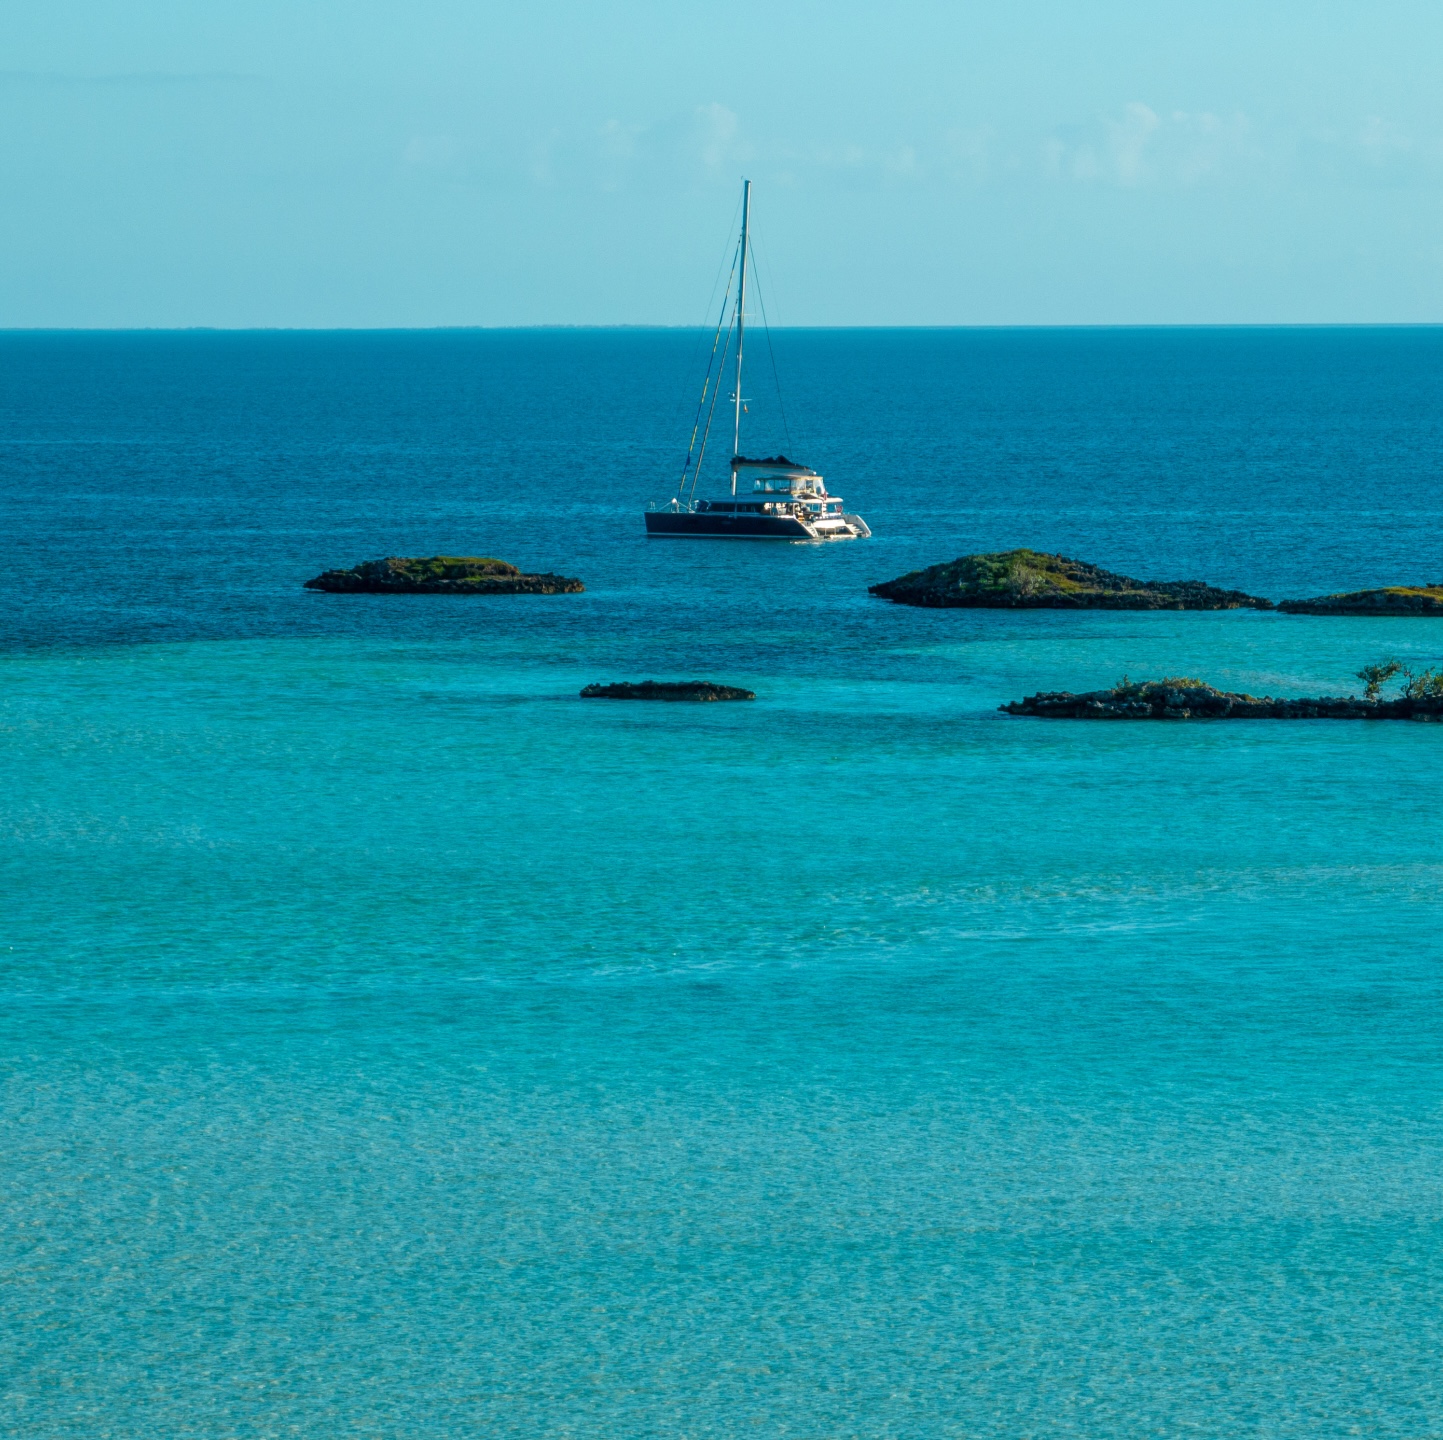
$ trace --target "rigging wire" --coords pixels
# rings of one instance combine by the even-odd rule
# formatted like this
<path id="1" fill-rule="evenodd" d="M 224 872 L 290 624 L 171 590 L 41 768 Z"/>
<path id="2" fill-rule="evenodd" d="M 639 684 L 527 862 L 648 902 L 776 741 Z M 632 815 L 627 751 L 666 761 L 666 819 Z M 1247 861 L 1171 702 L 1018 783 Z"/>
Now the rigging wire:
<path id="1" fill-rule="evenodd" d="M 755 287 L 763 322 L 764 333 L 768 348 L 782 423 L 786 447 L 789 452 L 793 448 L 772 343 L 757 259 L 755 247 L 749 240 L 749 249 L 754 263 Z"/>
<path id="2" fill-rule="evenodd" d="M 720 340 L 730 298 L 732 282 L 740 253 L 739 243 L 729 275 L 696 414 L 686 456 L 678 486 L 678 497 L 682 493 L 695 449 L 697 433 L 700 427 L 702 410 L 706 407 L 708 389 L 711 385 L 714 365 L 716 369 L 717 384 L 712 389 L 712 412 L 715 406 L 731 332 L 729 327 L 727 331 L 727 346 L 721 350 L 721 364 L 717 365 L 717 346 Z M 693 474 L 692 488 L 694 492 L 711 425 L 711 413 L 708 412 L 706 432 L 702 441 L 701 454 L 697 456 L 696 470 Z"/>
<path id="3" fill-rule="evenodd" d="M 727 254 L 732 248 L 732 234 L 736 231 L 737 218 L 741 208 L 742 201 L 739 197 L 734 207 L 733 212 L 715 274 L 714 282 L 704 311 L 702 324 L 704 328 L 715 298 L 716 289 L 721 281 L 721 277 L 727 261 Z M 735 267 L 735 257 L 733 257 L 733 270 Z"/>
<path id="4" fill-rule="evenodd" d="M 726 270 L 728 252 L 732 247 L 732 239 L 741 205 L 739 198 L 734 208 L 732 217 L 715 272 L 713 284 L 698 327 L 696 341 L 689 351 L 689 359 L 686 366 L 686 374 L 693 375 L 699 363 L 716 291 Z M 690 387 L 688 382 L 678 391 L 676 403 L 673 408 L 671 426 L 678 426 L 687 405 L 686 389 Z"/>
<path id="5" fill-rule="evenodd" d="M 721 380 L 735 327 L 735 316 L 732 323 L 728 326 L 725 343 L 721 351 L 721 359 L 717 374 L 717 383 L 712 392 L 711 404 L 702 438 L 701 448 L 698 454 L 696 465 L 692 472 L 691 497 L 695 497 L 695 492 L 708 441 L 716 404 L 722 389 Z"/>

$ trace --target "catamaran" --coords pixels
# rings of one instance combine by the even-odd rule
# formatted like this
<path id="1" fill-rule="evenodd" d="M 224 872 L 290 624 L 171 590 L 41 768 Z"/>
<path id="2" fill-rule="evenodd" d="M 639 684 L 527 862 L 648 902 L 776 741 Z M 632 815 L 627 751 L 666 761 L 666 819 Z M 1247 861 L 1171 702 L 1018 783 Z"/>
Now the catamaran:
<path id="1" fill-rule="evenodd" d="M 663 506 L 650 505 L 645 514 L 646 531 L 650 536 L 767 539 L 810 541 L 867 537 L 871 532 L 860 516 L 847 512 L 842 498 L 828 493 L 823 475 L 780 454 L 764 459 L 748 458 L 741 453 L 741 420 L 744 410 L 742 383 L 746 313 L 749 230 L 750 180 L 743 181 L 741 230 L 731 274 L 737 279 L 736 302 L 728 324 L 732 285 L 729 277 L 685 462 L 675 495 Z M 696 490 L 711 431 L 723 374 L 734 339 L 735 349 L 734 430 L 729 497 L 697 498 Z"/>

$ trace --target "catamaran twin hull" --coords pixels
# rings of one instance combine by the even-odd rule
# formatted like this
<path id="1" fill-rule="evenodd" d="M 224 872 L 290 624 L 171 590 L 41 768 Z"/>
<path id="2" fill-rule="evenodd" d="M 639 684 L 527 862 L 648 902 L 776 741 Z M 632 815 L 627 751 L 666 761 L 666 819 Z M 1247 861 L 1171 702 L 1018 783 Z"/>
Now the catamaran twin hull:
<path id="1" fill-rule="evenodd" d="M 849 514 L 829 517 L 815 521 L 799 519 L 795 516 L 720 512 L 713 508 L 703 512 L 679 510 L 658 510 L 645 512 L 647 535 L 680 538 L 725 538 L 812 541 L 868 537 L 870 531 L 861 517 Z"/>

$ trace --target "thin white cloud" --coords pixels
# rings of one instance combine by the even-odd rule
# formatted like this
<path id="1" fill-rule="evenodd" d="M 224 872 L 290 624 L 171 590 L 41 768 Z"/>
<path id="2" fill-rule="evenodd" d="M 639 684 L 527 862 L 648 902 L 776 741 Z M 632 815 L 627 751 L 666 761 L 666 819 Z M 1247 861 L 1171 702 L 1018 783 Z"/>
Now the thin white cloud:
<path id="1" fill-rule="evenodd" d="M 1061 127 L 1041 143 L 1041 169 L 1050 179 L 1131 188 L 1155 184 L 1188 185 L 1241 169 L 1258 158 L 1249 120 L 1239 113 L 1225 118 L 1209 112 L 1173 111 L 1164 117 L 1144 102 L 1134 100 L 1112 114 L 1101 115 L 1088 124 Z"/>
<path id="2" fill-rule="evenodd" d="M 1323 135 L 1257 125 L 1243 112 L 1170 109 L 1135 99 L 1081 122 L 1061 125 L 1041 137 L 1021 125 L 981 124 L 893 137 L 886 144 L 846 133 L 808 143 L 757 133 L 738 112 L 715 100 L 645 122 L 613 115 L 584 128 L 561 128 L 508 138 L 422 133 L 401 140 L 405 164 L 416 172 L 480 185 L 655 192 L 733 183 L 744 171 L 770 185 L 880 191 L 897 186 L 1029 187 L 1039 182 L 1124 191 L 1247 184 L 1338 183 L 1367 187 L 1433 182 L 1443 176 L 1443 141 L 1423 137 L 1381 116 L 1363 117 L 1351 128 Z"/>
<path id="3" fill-rule="evenodd" d="M 576 136 L 566 148 L 565 166 L 575 177 L 609 190 L 638 184 L 647 188 L 668 188 L 691 185 L 723 173 L 729 175 L 752 154 L 742 135 L 739 117 L 723 104 L 712 102 L 641 125 L 611 118 L 588 136 Z"/>
<path id="4" fill-rule="evenodd" d="M 1161 123 L 1157 114 L 1148 106 L 1140 102 L 1132 102 L 1126 106 L 1121 119 L 1105 121 L 1108 135 L 1108 153 L 1111 169 L 1119 184 L 1129 186 L 1139 184 L 1148 177 L 1148 146 Z"/>
<path id="5" fill-rule="evenodd" d="M 743 136 L 737 114 L 721 104 L 713 103 L 644 123 L 613 116 L 586 127 L 556 127 L 526 136 L 469 135 L 462 126 L 454 133 L 412 135 L 400 145 L 401 161 L 411 170 L 487 187 L 527 187 L 613 191 L 635 188 L 648 190 L 684 188 L 722 176 L 732 179 L 753 153 Z"/>
<path id="6" fill-rule="evenodd" d="M 1421 134 L 1383 116 L 1366 116 L 1350 127 L 1312 132 L 1293 141 L 1289 157 L 1290 166 L 1302 181 L 1313 184 L 1343 184 L 1361 188 L 1395 188 L 1413 185 L 1437 185 L 1443 178 L 1443 136 Z"/>
<path id="7" fill-rule="evenodd" d="M 701 143 L 700 153 L 703 164 L 713 171 L 722 168 L 733 158 L 737 143 L 740 122 L 738 116 L 728 108 L 717 103 L 697 107 L 694 118 Z"/>
<path id="8" fill-rule="evenodd" d="M 968 128 L 958 128 L 948 131 L 943 140 L 944 168 L 950 178 L 975 183 L 985 181 L 994 171 L 996 164 L 997 132 L 991 124 Z"/>
<path id="9" fill-rule="evenodd" d="M 403 158 L 407 164 L 421 169 L 443 171 L 456 170 L 463 160 L 465 148 L 460 140 L 450 135 L 414 136 L 405 148 Z"/>
<path id="10" fill-rule="evenodd" d="M 10 70 L 0 72 L 0 87 L 28 88 L 158 88 L 185 86 L 252 84 L 262 81 L 265 77 L 250 73 L 221 71 L 185 72 L 122 72 L 91 74 Z"/>
<path id="11" fill-rule="evenodd" d="M 1356 137 L 1357 148 L 1370 162 L 1381 165 L 1391 164 L 1399 157 L 1411 153 L 1415 147 L 1413 137 L 1406 129 L 1379 116 L 1370 116 L 1364 120 Z"/>

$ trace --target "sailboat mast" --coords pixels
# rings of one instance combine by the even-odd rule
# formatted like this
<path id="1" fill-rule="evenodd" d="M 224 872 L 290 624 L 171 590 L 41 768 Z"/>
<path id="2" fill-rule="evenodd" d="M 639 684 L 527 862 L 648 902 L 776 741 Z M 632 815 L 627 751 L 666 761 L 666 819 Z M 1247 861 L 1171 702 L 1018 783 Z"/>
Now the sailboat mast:
<path id="1" fill-rule="evenodd" d="M 740 454 L 739 438 L 742 407 L 742 373 L 747 260 L 750 181 L 744 180 L 740 250 L 740 274 L 737 307 L 737 337 L 734 442 L 733 458 Z M 732 466 L 732 495 L 736 495 L 736 467 Z"/>

